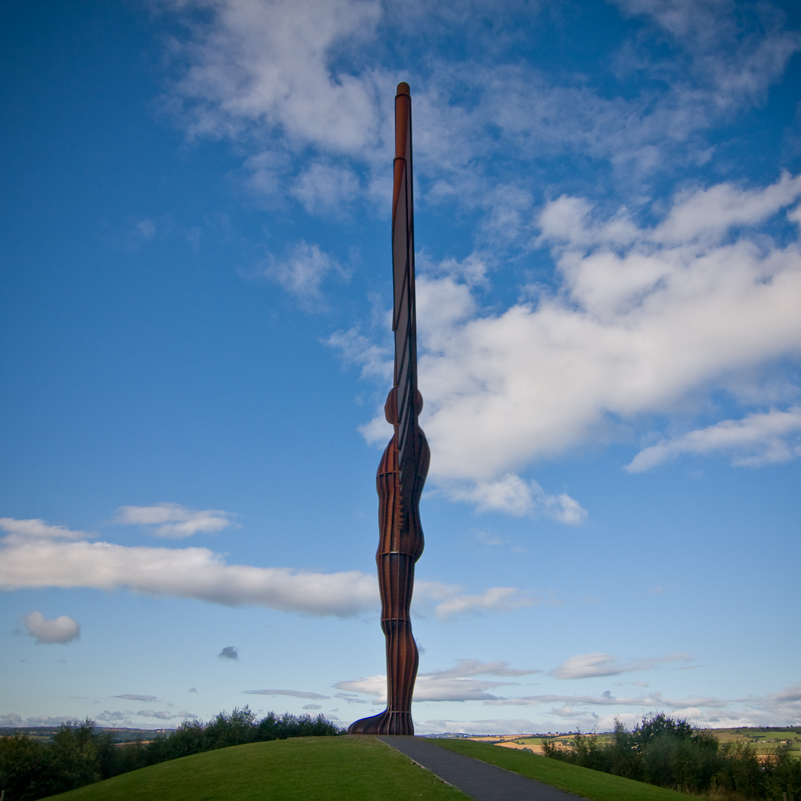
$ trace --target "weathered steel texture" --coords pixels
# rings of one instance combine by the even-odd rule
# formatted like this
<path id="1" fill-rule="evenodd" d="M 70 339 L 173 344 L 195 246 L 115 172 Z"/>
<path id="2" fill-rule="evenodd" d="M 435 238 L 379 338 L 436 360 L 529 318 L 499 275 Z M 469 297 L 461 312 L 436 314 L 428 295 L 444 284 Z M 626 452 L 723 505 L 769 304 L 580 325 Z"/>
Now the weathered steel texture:
<path id="1" fill-rule="evenodd" d="M 423 402 L 417 385 L 416 323 L 412 170 L 411 101 L 408 84 L 400 83 L 396 95 L 396 144 L 392 220 L 395 356 L 394 385 L 387 398 L 384 416 L 394 427 L 394 434 L 383 454 L 377 473 L 377 488 L 379 499 L 379 544 L 376 557 L 382 606 L 381 623 L 386 639 L 387 671 L 387 709 L 378 715 L 357 721 L 347 731 L 352 734 L 414 734 L 411 712 L 411 700 L 418 667 L 418 652 L 412 633 L 410 616 L 415 564 L 423 552 L 424 540 L 419 511 L 419 503 L 429 466 L 430 450 L 417 421 Z"/>

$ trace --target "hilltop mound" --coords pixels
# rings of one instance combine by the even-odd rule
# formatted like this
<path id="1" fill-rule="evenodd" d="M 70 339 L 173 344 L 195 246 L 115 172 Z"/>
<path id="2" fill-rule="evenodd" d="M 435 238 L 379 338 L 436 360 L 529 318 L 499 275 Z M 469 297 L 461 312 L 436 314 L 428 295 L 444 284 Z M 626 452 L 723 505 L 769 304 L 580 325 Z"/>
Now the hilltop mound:
<path id="1" fill-rule="evenodd" d="M 290 739 L 236 746 L 198 754 L 155 765 L 51 797 L 60 801 L 214 801 L 234 798 L 238 801 L 307 801 L 311 798 L 324 798 L 328 801 L 349 801 L 360 798 L 383 798 L 403 801 L 466 801 L 466 796 L 410 762 L 407 758 L 373 738 L 321 737 Z"/>

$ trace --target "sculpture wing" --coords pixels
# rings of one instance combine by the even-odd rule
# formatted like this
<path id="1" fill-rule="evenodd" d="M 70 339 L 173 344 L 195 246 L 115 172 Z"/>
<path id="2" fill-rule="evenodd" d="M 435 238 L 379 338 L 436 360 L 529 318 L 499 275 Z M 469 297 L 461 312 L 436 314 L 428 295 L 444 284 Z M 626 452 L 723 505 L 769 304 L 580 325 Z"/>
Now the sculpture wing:
<path id="1" fill-rule="evenodd" d="M 401 506 L 404 511 L 410 510 L 420 448 L 415 398 L 417 391 L 416 315 L 415 298 L 414 237 L 412 165 L 411 98 L 408 84 L 400 83 L 397 90 L 395 113 L 396 126 L 392 218 L 392 241 L 394 302 L 393 327 L 395 338 L 395 365 L 394 382 L 397 400 L 397 424 L 395 429 L 398 461 L 398 472 Z"/>

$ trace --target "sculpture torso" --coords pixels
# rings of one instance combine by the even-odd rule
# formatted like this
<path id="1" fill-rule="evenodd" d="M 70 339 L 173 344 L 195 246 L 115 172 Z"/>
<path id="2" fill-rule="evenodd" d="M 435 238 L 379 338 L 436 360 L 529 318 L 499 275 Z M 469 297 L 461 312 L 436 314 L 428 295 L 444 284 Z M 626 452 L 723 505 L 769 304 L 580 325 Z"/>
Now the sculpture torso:
<path id="1" fill-rule="evenodd" d="M 418 426 L 417 431 L 419 438 L 419 458 L 415 478 L 410 514 L 400 508 L 400 494 L 396 491 L 398 481 L 396 436 L 392 438 L 385 449 L 378 468 L 376 481 L 379 500 L 379 542 L 377 557 L 390 553 L 398 553 L 413 556 L 415 562 L 423 552 L 424 544 L 423 531 L 419 511 L 419 504 L 430 463 L 430 450 L 423 431 Z"/>

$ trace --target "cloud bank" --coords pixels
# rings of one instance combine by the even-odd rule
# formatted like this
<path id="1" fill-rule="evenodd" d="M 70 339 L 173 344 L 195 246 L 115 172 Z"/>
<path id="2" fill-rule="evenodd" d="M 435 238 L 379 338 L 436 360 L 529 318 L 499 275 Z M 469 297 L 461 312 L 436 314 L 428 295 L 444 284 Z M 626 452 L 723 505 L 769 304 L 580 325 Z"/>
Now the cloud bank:
<path id="1" fill-rule="evenodd" d="M 357 571 L 323 573 L 284 568 L 228 565 L 222 555 L 205 548 L 177 548 L 128 546 L 74 539 L 71 533 L 61 527 L 49 527 L 41 521 L 21 521 L 4 518 L 0 525 L 11 533 L 0 542 L 0 589 L 11 590 L 26 588 L 81 587 L 108 591 L 122 589 L 149 595 L 187 598 L 230 606 L 250 605 L 263 606 L 287 612 L 321 616 L 352 617 L 375 609 L 379 604 L 377 577 Z M 430 611 L 444 621 L 456 615 L 505 612 L 536 604 L 537 600 L 517 588 L 490 588 L 481 594 L 464 594 L 460 586 L 420 581 L 416 589 L 415 608 L 425 615 Z M 47 626 L 37 618 L 31 624 L 42 634 Z M 59 631 L 68 631 L 68 625 L 60 618 Z M 42 533 L 53 529 L 53 539 L 47 539 Z"/>
<path id="2" fill-rule="evenodd" d="M 560 285 L 555 292 L 537 288 L 535 301 L 517 303 L 501 313 L 477 310 L 464 297 L 456 312 L 421 323 L 420 385 L 427 388 L 422 423 L 437 459 L 432 465 L 431 479 L 453 497 L 518 516 L 538 510 L 569 523 L 581 522 L 587 512 L 569 495 L 549 495 L 514 472 L 536 460 L 559 455 L 586 443 L 615 440 L 650 416 L 699 407 L 712 392 L 725 391 L 744 405 L 775 398 L 775 388 L 763 388 L 754 379 L 760 368 L 801 354 L 801 252 L 796 234 L 784 242 L 750 228 L 775 217 L 801 197 L 801 176 L 784 175 L 767 187 L 750 189 L 727 184 L 680 193 L 659 224 L 640 226 L 624 208 L 610 218 L 581 198 L 562 196 L 546 204 L 538 218 L 537 246 L 549 248 L 556 261 Z M 798 406 L 751 414 L 739 422 L 726 422 L 673 442 L 650 447 L 634 459 L 629 470 L 644 469 L 680 452 L 730 451 L 739 462 L 754 464 L 798 458 Z M 442 285 L 465 296 L 471 290 L 452 275 L 421 283 L 420 295 L 443 292 Z M 370 441 L 384 438 L 386 427 L 378 415 L 363 431 Z M 782 390 L 786 398 L 801 394 L 789 381 Z"/>

